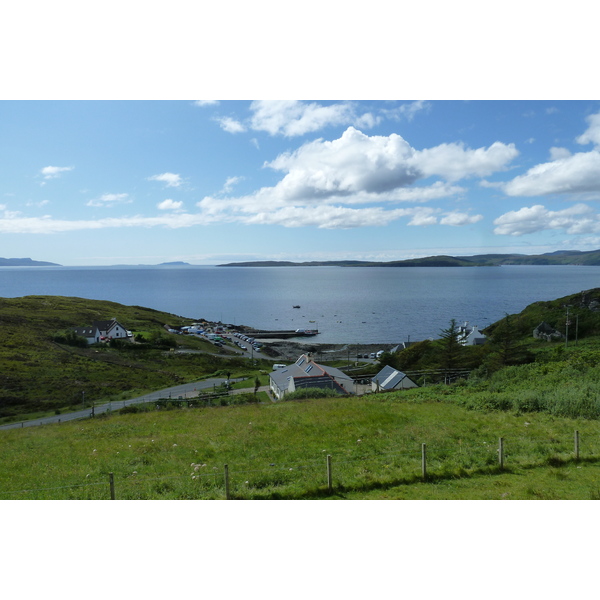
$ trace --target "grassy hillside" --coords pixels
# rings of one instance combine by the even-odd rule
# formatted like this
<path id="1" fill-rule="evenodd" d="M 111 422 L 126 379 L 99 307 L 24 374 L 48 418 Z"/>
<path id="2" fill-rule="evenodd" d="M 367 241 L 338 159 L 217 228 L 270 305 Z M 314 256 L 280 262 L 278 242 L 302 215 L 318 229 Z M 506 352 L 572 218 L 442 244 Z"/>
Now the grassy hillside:
<path id="1" fill-rule="evenodd" d="M 223 358 L 206 353 L 182 355 L 171 352 L 173 346 L 178 345 L 214 353 L 215 347 L 208 343 L 191 337 L 177 336 L 166 332 L 164 325 L 179 326 L 191 323 L 189 319 L 137 306 L 125 306 L 112 302 L 52 296 L 30 296 L 13 299 L 0 298 L 0 419 L 14 417 L 21 414 L 79 408 L 83 398 L 89 402 L 127 397 L 197 379 L 220 370 L 237 371 L 247 366 L 241 358 Z M 55 336 L 76 326 L 90 325 L 95 320 L 106 320 L 114 317 L 135 334 L 140 334 L 149 342 L 144 344 L 126 344 L 121 347 L 95 346 L 81 348 L 54 342 Z"/>
<path id="2" fill-rule="evenodd" d="M 407 391 L 360 398 L 335 398 L 230 407 L 156 411 L 0 432 L 0 499 L 110 499 L 109 474 L 113 473 L 116 499 L 224 499 L 224 465 L 228 464 L 231 496 L 238 499 L 383 498 L 530 499 L 549 498 L 600 498 L 600 442 L 595 421 L 495 411 L 473 411 Z M 504 438 L 504 470 L 498 466 L 498 437 Z M 421 463 L 423 442 L 427 450 L 427 481 L 422 479 Z M 333 490 L 328 492 L 326 456 L 331 456 Z M 580 460 L 576 460 L 573 442 L 575 429 L 580 434 Z"/>

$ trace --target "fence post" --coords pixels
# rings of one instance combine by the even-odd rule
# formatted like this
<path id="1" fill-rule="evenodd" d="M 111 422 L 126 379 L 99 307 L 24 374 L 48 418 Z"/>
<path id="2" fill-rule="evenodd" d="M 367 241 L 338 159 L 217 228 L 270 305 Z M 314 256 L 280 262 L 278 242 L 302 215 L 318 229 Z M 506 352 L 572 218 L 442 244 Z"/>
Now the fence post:
<path id="1" fill-rule="evenodd" d="M 110 472 L 109 475 L 110 490 L 111 500 L 115 500 L 116 499 L 115 492 L 114 480 L 114 476 L 112 472 Z"/>
<path id="2" fill-rule="evenodd" d="M 427 477 L 426 458 L 426 444 L 422 442 L 422 479 L 425 481 Z"/>
<path id="3" fill-rule="evenodd" d="M 332 470 L 331 459 L 331 455 L 327 455 L 327 472 L 328 492 L 332 493 L 333 489 L 332 482 Z"/>
<path id="4" fill-rule="evenodd" d="M 574 440 L 574 445 L 575 459 L 579 461 L 579 431 L 575 429 Z"/>
<path id="5" fill-rule="evenodd" d="M 502 470 L 504 466 L 503 442 L 503 438 L 501 436 L 499 439 L 498 455 L 499 453 L 499 468 Z"/>
<path id="6" fill-rule="evenodd" d="M 225 492 L 226 500 L 230 500 L 229 478 L 229 473 L 228 466 L 226 463 L 224 466 Z"/>

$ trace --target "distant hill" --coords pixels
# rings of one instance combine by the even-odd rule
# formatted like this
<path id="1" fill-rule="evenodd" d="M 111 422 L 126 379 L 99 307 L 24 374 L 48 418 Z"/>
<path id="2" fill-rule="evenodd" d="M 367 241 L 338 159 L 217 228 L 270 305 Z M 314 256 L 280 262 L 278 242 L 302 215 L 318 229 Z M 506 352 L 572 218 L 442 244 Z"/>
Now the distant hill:
<path id="1" fill-rule="evenodd" d="M 0 266 L 62 266 L 58 264 L 50 262 L 33 260 L 30 258 L 0 258 Z"/>
<path id="2" fill-rule="evenodd" d="M 216 265 L 223 267 L 254 267 L 327 266 L 386 267 L 412 267 L 417 266 L 448 267 L 497 266 L 506 265 L 573 265 L 600 266 L 600 250 L 588 251 L 565 250 L 537 255 L 511 254 L 484 254 L 469 256 L 450 256 L 444 255 L 396 261 L 376 262 L 351 260 L 341 261 L 318 261 L 302 262 L 280 261 L 255 261 L 231 263 Z"/>

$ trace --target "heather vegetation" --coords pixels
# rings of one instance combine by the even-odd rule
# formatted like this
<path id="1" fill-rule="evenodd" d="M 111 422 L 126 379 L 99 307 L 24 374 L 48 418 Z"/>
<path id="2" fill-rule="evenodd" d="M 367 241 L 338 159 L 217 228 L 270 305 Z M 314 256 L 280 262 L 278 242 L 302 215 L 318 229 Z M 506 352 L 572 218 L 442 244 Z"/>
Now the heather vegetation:
<path id="1" fill-rule="evenodd" d="M 128 398 L 148 392 L 203 378 L 219 372 L 244 373 L 249 369 L 246 361 L 222 349 L 216 354 L 212 344 L 191 336 L 178 336 L 167 332 L 164 325 L 179 326 L 192 324 L 191 319 L 136 306 L 124 306 L 113 302 L 51 296 L 29 296 L 15 299 L 0 298 L 0 363 L 2 367 L 0 374 L 0 420 L 13 420 L 28 414 L 43 414 L 80 408 L 83 396 L 88 403 Z M 84 339 L 75 335 L 71 328 L 115 317 L 134 333 L 136 343 L 132 344 L 118 340 L 103 344 L 88 346 Z M 176 347 L 200 351 L 196 353 L 181 354 L 172 351 Z"/>

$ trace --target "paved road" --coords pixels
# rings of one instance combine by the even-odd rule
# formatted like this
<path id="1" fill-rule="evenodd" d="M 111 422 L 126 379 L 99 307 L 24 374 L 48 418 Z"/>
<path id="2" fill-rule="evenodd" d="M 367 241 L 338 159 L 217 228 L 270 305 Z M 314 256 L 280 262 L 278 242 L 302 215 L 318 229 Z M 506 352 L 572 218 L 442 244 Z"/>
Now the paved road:
<path id="1" fill-rule="evenodd" d="M 155 401 L 169 397 L 174 399 L 190 397 L 195 397 L 198 390 L 208 389 L 217 387 L 227 380 L 224 378 L 213 378 L 192 383 L 176 386 L 153 392 L 149 394 L 126 400 L 98 405 L 94 407 L 94 413 L 97 415 L 122 408 L 129 405 Z M 57 415 L 15 423 L 0 426 L 0 430 L 36 426 L 73 420 L 87 418 L 91 417 L 91 407 L 86 408 L 75 412 Z M 232 383 L 241 379 L 232 379 Z"/>

